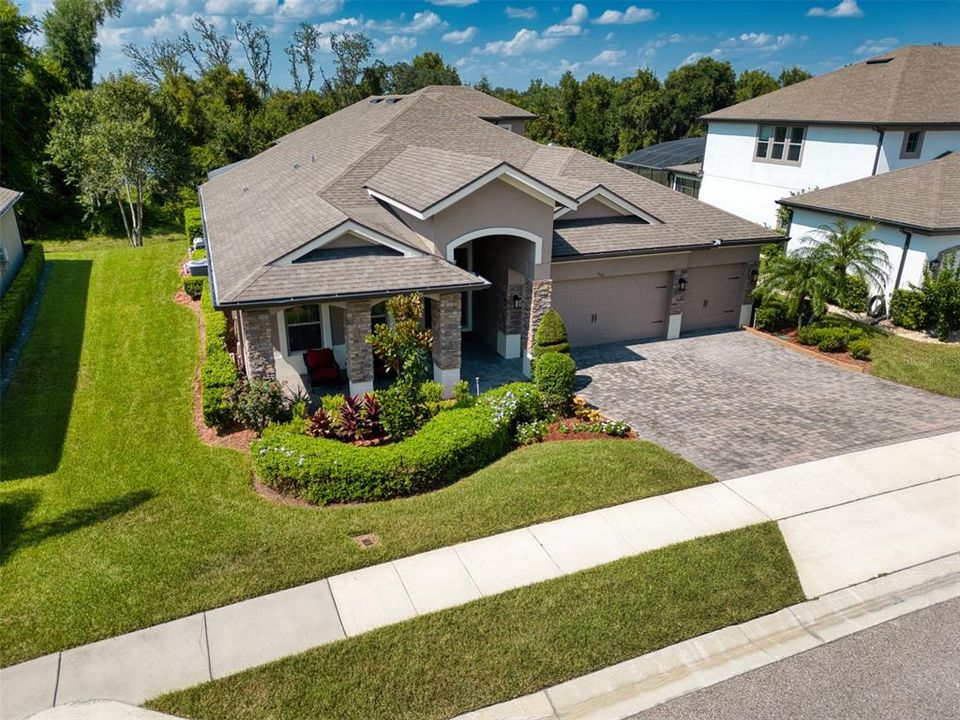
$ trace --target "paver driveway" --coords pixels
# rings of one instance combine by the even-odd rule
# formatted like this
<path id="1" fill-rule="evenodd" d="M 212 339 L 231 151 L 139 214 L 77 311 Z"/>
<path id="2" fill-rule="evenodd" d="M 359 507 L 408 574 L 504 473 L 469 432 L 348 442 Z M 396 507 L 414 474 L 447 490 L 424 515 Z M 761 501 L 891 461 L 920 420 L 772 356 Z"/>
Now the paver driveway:
<path id="1" fill-rule="evenodd" d="M 678 453 L 723 479 L 813 460 L 845 452 L 960 428 L 960 399 L 947 398 L 833 366 L 741 331 L 685 337 L 677 340 L 596 346 L 574 350 L 578 367 L 577 390 L 609 416 L 626 420 L 642 435 Z"/>

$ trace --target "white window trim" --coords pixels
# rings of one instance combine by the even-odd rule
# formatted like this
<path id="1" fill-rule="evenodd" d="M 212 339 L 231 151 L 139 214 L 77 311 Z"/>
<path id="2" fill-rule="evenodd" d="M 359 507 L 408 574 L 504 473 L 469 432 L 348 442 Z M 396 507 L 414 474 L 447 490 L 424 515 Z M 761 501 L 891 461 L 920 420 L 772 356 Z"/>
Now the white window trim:
<path id="1" fill-rule="evenodd" d="M 421 211 L 370 187 L 365 188 L 370 196 L 389 204 L 411 216 L 420 220 L 426 220 L 460 201 L 479 189 L 496 180 L 502 180 L 540 201 L 550 205 L 559 204 L 574 210 L 577 205 L 575 200 L 528 175 L 504 163 L 483 174 L 457 191 Z"/>
<path id="2" fill-rule="evenodd" d="M 753 162 L 795 166 L 801 166 L 807 139 L 808 126 L 799 124 L 765 123 L 758 123 L 753 150 Z M 776 127 L 786 127 L 786 132 L 784 144 L 784 157 L 780 159 L 771 158 Z M 787 156 L 792 143 L 790 139 L 793 128 L 802 128 L 803 136 L 800 142 L 800 152 L 797 160 L 788 160 Z M 757 157 L 757 150 L 760 140 L 761 127 L 771 127 L 774 132 L 767 141 L 768 145 L 766 157 Z"/>
<path id="3" fill-rule="evenodd" d="M 923 143 L 925 138 L 925 131 L 917 128 L 904 130 L 900 150 L 899 159 L 919 159 L 921 156 Z M 918 133 L 919 135 L 917 147 L 916 151 L 912 153 L 908 153 L 906 149 L 909 136 L 913 133 Z"/>
<path id="4" fill-rule="evenodd" d="M 410 247 L 383 234 L 352 221 L 346 221 L 272 262 L 273 265 L 291 265 L 298 259 L 310 253 L 347 234 L 352 234 L 376 244 L 382 245 L 401 253 L 405 257 L 416 257 L 423 254 Z"/>
<path id="5" fill-rule="evenodd" d="M 289 345 L 288 328 L 289 326 L 286 321 L 285 312 L 289 308 L 280 308 L 276 313 L 278 322 L 278 330 L 281 354 L 287 358 L 302 354 L 306 350 L 299 350 L 291 352 Z M 332 332 L 330 324 L 329 306 L 321 303 L 303 303 L 296 306 L 289 307 L 297 307 L 301 305 L 320 305 L 320 314 L 321 334 L 324 348 L 332 348 Z M 296 326 L 317 323 L 299 323 L 292 326 Z"/>
<path id="6" fill-rule="evenodd" d="M 651 224 L 663 224 L 659 220 L 623 198 L 602 185 L 598 185 L 597 187 L 581 196 L 577 199 L 578 207 L 592 199 L 596 198 L 600 202 L 612 209 L 622 211 L 640 218 Z M 554 214 L 555 220 L 578 208 L 568 208 L 564 207 L 556 210 Z"/>

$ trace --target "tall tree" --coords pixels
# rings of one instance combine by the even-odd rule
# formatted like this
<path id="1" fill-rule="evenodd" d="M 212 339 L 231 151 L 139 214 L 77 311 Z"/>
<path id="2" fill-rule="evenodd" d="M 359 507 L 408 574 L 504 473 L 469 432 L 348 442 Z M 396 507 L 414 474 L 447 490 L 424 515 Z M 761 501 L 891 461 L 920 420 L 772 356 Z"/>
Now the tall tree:
<path id="1" fill-rule="evenodd" d="M 338 110 L 361 99 L 359 83 L 363 73 L 363 65 L 371 55 L 372 41 L 362 33 L 331 34 L 331 50 L 334 56 L 335 73 L 332 78 L 323 77 L 327 90 L 334 99 Z"/>
<path id="2" fill-rule="evenodd" d="M 70 87 L 84 89 L 92 87 L 94 69 L 100 49 L 96 40 L 97 32 L 107 18 L 119 16 L 124 0 L 54 0 L 52 8 L 45 13 L 42 23 L 47 52 L 61 66 Z"/>
<path id="3" fill-rule="evenodd" d="M 235 32 L 237 39 L 243 50 L 252 74 L 253 83 L 262 98 L 267 96 L 270 90 L 269 79 L 271 68 L 271 49 L 269 35 L 263 27 L 255 25 L 248 20 L 243 22 L 235 21 Z"/>
<path id="4" fill-rule="evenodd" d="M 284 50 L 289 59 L 291 76 L 294 83 L 294 88 L 297 93 L 310 90 L 315 77 L 315 60 L 319 47 L 322 34 L 316 27 L 304 21 L 292 34 L 292 43 Z M 305 74 L 301 76 L 300 66 Z"/>
<path id="5" fill-rule="evenodd" d="M 408 94 L 429 85 L 461 85 L 460 75 L 454 66 L 446 64 L 440 54 L 435 52 L 425 52 L 414 57 L 411 63 L 399 62 L 390 67 L 388 77 L 388 91 L 397 94 Z"/>
<path id="6" fill-rule="evenodd" d="M 199 38 L 195 41 L 185 32 L 181 35 L 186 50 L 201 73 L 219 66 L 229 67 L 232 47 L 232 42 L 225 36 L 220 34 L 215 25 L 201 16 L 196 16 L 193 21 L 192 26 Z"/>
<path id="7" fill-rule="evenodd" d="M 568 128 L 572 128 L 576 122 L 576 110 L 579 99 L 579 83 L 573 75 L 571 71 L 567 70 L 563 74 L 560 79 L 558 84 L 560 96 L 560 107 L 562 120 Z"/>
<path id="8" fill-rule="evenodd" d="M 609 159 L 615 154 L 617 147 L 617 127 L 613 117 L 614 113 L 613 102 L 616 84 L 614 80 L 597 73 L 591 73 L 579 86 L 578 100 L 575 109 L 575 121 L 572 128 L 572 139 L 577 148 L 598 156 Z"/>
<path id="9" fill-rule="evenodd" d="M 664 122 L 662 128 L 663 140 L 703 135 L 704 128 L 698 117 L 713 111 L 733 104 L 735 93 L 735 73 L 730 63 L 718 61 L 710 57 L 704 57 L 693 63 L 676 68 L 669 73 L 664 84 Z"/>
<path id="10" fill-rule="evenodd" d="M 779 75 L 778 80 L 781 87 L 785 87 L 812 78 L 812 74 L 803 69 L 795 65 L 790 68 L 784 68 Z"/>
<path id="11" fill-rule="evenodd" d="M 48 148 L 52 161 L 63 169 L 70 183 L 78 188 L 81 201 L 90 213 L 106 202 L 116 202 L 130 243 L 135 247 L 142 245 L 144 209 L 147 196 L 152 192 L 176 189 L 183 180 L 183 155 L 176 124 L 156 99 L 152 89 L 130 74 L 109 77 L 91 90 L 76 90 L 55 103 L 55 119 Z"/>
<path id="12" fill-rule="evenodd" d="M 618 143 L 616 154 L 620 156 L 641 148 L 657 143 L 660 139 L 660 123 L 663 106 L 661 100 L 662 86 L 650 69 L 638 69 L 637 74 L 621 81 L 615 93 L 614 102 L 617 117 Z"/>
<path id="13" fill-rule="evenodd" d="M 139 46 L 132 44 L 125 44 L 122 49 L 133 64 L 133 72 L 140 78 L 157 86 L 167 77 L 183 74 L 185 70 L 182 59 L 187 50 L 182 36 L 174 39 L 153 39 L 149 45 Z"/>
<path id="14" fill-rule="evenodd" d="M 778 81 L 765 71 L 761 69 L 742 71 L 737 78 L 734 101 L 738 103 L 769 93 L 780 88 Z"/>

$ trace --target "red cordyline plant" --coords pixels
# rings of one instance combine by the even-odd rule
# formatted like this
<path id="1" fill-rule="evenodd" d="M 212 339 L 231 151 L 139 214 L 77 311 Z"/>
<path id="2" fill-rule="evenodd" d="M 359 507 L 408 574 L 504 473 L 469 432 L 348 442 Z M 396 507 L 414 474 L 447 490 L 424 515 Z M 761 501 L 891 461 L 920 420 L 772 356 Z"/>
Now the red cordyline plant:
<path id="1" fill-rule="evenodd" d="M 311 437 L 327 438 L 331 438 L 335 437 L 331 419 L 325 410 L 321 406 L 310 418 L 310 424 L 306 431 Z"/>
<path id="2" fill-rule="evenodd" d="M 310 424 L 307 429 L 307 434 L 313 437 L 335 439 L 345 442 L 359 442 L 384 438 L 384 430 L 380 420 L 380 407 L 375 395 L 371 393 L 366 393 L 362 396 L 347 396 L 338 411 L 336 419 L 332 418 L 323 408 L 319 408 L 310 418 Z"/>
<path id="3" fill-rule="evenodd" d="M 344 401 L 339 410 L 339 419 L 337 429 L 341 438 L 348 441 L 358 440 L 362 439 L 363 431 L 363 427 L 361 415 L 361 402 L 359 396 L 347 396 Z"/>

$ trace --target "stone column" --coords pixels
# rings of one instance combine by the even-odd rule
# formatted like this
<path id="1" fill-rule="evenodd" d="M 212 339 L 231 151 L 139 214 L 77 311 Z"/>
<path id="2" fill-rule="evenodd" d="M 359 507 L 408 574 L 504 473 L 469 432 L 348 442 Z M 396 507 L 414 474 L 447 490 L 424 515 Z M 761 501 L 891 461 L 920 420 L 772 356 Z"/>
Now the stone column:
<path id="1" fill-rule="evenodd" d="M 740 326 L 749 326 L 751 323 L 753 300 L 752 295 L 758 283 L 753 279 L 754 274 L 759 272 L 759 261 L 754 261 L 745 264 L 745 273 L 743 287 L 743 294 L 739 322 Z"/>
<path id="2" fill-rule="evenodd" d="M 686 279 L 687 272 L 686 268 L 674 270 L 669 321 L 667 335 L 667 339 L 675 339 L 679 337 L 681 329 L 685 292 L 680 290 L 680 279 Z"/>
<path id="3" fill-rule="evenodd" d="M 506 285 L 496 284 L 489 292 L 495 292 L 497 299 L 497 318 L 498 322 L 497 335 L 497 351 L 502 357 L 510 359 L 522 357 L 523 353 L 523 343 L 525 312 L 526 279 L 522 274 L 510 269 L 508 273 L 508 281 Z M 514 306 L 514 296 L 520 299 L 519 307 Z"/>
<path id="4" fill-rule="evenodd" d="M 460 380 L 461 352 L 461 293 L 447 293 L 434 300 L 432 305 L 433 361 L 434 380 L 444 386 L 444 397 L 453 397 L 454 387 Z"/>
<path id="5" fill-rule="evenodd" d="M 238 312 L 240 323 L 240 328 L 243 341 L 243 357 L 246 373 L 249 378 L 270 379 L 276 379 L 276 370 L 271 328 L 270 313 L 266 310 L 243 310 Z"/>
<path id="6" fill-rule="evenodd" d="M 345 316 L 345 333 L 347 357 L 347 372 L 349 383 L 349 391 L 351 395 L 361 394 L 367 392 L 372 392 L 374 383 L 372 347 L 365 341 L 371 332 L 370 300 L 347 301 Z"/>
<path id="7" fill-rule="evenodd" d="M 526 311 L 527 319 L 526 346 L 523 361 L 523 373 L 530 378 L 532 374 L 531 362 L 536 330 L 542 317 L 551 306 L 552 298 L 552 279 L 528 280 L 525 289 Z"/>

